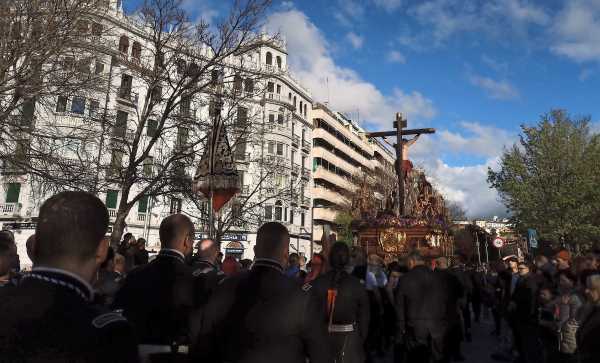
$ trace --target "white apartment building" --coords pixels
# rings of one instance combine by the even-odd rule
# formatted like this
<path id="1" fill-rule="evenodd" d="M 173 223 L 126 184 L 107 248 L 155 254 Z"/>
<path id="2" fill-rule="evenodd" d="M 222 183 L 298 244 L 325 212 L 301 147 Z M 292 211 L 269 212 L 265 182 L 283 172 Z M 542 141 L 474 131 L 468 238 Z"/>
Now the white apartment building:
<path id="1" fill-rule="evenodd" d="M 356 192 L 358 186 L 352 179 L 361 174 L 374 175 L 378 169 L 383 172 L 378 174 L 392 182 L 395 177 L 393 165 L 395 158 L 392 152 L 378 141 L 366 137 L 365 130 L 339 112 L 333 111 L 323 104 L 317 103 L 313 106 L 313 147 L 312 151 L 313 163 L 313 209 L 314 237 L 315 241 L 320 241 L 325 230 L 335 233 L 336 228 L 335 219 L 340 209 L 348 209 L 351 203 L 351 195 Z M 383 201 L 384 196 L 376 196 Z"/>
<path id="2" fill-rule="evenodd" d="M 287 52 L 284 42 L 264 42 L 242 54 L 246 66 L 266 76 L 260 81 L 261 85 L 242 84 L 246 92 L 248 87 L 264 87 L 265 92 L 237 108 L 237 120 L 254 114 L 252 133 L 237 135 L 234 126 L 229 129 L 230 139 L 238 140 L 232 149 L 240 177 L 240 193 L 224 209 L 224 213 L 234 213 L 245 200 L 252 200 L 255 205 L 251 210 L 242 210 L 248 217 L 238 216 L 222 236 L 222 252 L 241 258 L 253 259 L 257 228 L 266 221 L 279 221 L 287 226 L 291 234 L 290 251 L 309 256 L 312 252 L 311 186 L 312 110 L 312 98 L 310 92 L 291 76 L 287 67 Z M 154 61 L 154 56 L 147 49 L 146 29 L 122 12 L 121 0 L 108 0 L 108 15 L 90 25 L 92 41 L 99 42 L 106 48 L 105 54 L 98 54 L 90 70 L 96 74 L 106 74 L 110 83 L 106 94 L 66 97 L 57 96 L 55 110 L 36 116 L 35 128 L 60 126 L 66 129 L 80 127 L 85 117 L 92 117 L 105 108 L 116 114 L 116 123 L 109 142 L 102 144 L 94 141 L 92 148 L 103 148 L 98 161 L 112 169 L 123 166 L 123 154 L 115 151 L 112 141 L 130 138 L 136 127 L 135 118 L 147 94 L 151 92 L 140 78 L 136 65 Z M 3 163 L 0 167 L 0 228 L 12 230 L 16 238 L 22 266 L 30 266 L 25 249 L 25 240 L 34 233 L 39 208 L 48 195 L 32 182 L 31 176 L 20 172 Z M 142 197 L 126 218 L 126 231 L 147 239 L 149 249 L 159 249 L 158 228 L 162 219 L 173 213 L 189 214 L 196 225 L 197 239 L 205 236 L 208 230 L 206 217 L 193 203 L 178 194 L 159 197 Z M 179 127 L 167 138 L 156 144 L 140 172 L 150 175 L 159 167 L 162 159 L 173 149 L 185 145 L 188 139 L 202 137 L 208 130 L 191 130 Z M 179 112 L 191 118 L 211 114 L 214 106 L 208 94 L 205 99 L 183 102 Z M 98 196 L 106 202 L 112 224 L 122 195 L 120 185 L 113 184 L 98 192 Z M 180 167 L 190 179 L 194 174 L 202 151 L 199 147 L 196 157 Z M 58 146 L 67 154 L 89 146 L 60 140 Z M 100 38 L 94 38 L 94 27 L 103 27 L 111 29 Z M 143 132 L 142 138 L 152 136 L 155 125 L 150 121 Z M 230 59 L 231 64 L 239 64 L 238 59 Z M 227 64 L 222 67 L 226 73 L 230 69 Z"/>

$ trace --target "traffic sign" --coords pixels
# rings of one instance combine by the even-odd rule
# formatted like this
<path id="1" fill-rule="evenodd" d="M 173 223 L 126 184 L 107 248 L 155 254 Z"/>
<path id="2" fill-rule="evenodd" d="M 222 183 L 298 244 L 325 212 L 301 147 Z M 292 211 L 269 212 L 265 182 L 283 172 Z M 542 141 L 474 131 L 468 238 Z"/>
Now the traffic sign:
<path id="1" fill-rule="evenodd" d="M 496 237 L 492 242 L 493 246 L 499 249 L 503 247 L 505 243 L 505 240 L 500 237 Z"/>

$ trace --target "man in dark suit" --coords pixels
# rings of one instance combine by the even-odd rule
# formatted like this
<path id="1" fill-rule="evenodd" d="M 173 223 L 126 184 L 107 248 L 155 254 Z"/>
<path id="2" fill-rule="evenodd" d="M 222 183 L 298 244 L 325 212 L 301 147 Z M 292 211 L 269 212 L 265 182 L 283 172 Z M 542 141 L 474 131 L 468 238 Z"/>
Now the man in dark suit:
<path id="1" fill-rule="evenodd" d="M 219 247 L 215 241 L 211 239 L 205 238 L 200 241 L 197 245 L 198 249 L 197 255 L 192 260 L 191 265 L 193 270 L 193 274 L 196 279 L 197 287 L 196 295 L 198 300 L 196 301 L 200 305 L 205 305 L 213 293 L 217 286 L 225 277 L 224 273 L 220 269 L 217 264 L 217 260 L 219 252 Z"/>
<path id="2" fill-rule="evenodd" d="M 514 331 L 516 348 L 519 353 L 519 361 L 523 363 L 537 363 L 542 361 L 542 351 L 539 342 L 538 309 L 538 292 L 537 277 L 530 272 L 530 265 L 524 261 L 517 264 L 519 277 L 508 307 L 508 312 L 515 324 Z"/>
<path id="3" fill-rule="evenodd" d="M 142 355 L 155 355 L 170 352 L 172 346 L 174 353 L 188 344 L 189 336 L 189 315 L 194 307 L 194 280 L 191 269 L 185 262 L 185 258 L 191 254 L 193 246 L 194 232 L 193 224 L 189 218 L 180 214 L 174 214 L 164 219 L 160 225 L 159 234 L 161 245 L 161 249 L 157 257 L 150 263 L 134 270 L 128 275 L 122 287 L 117 293 L 113 306 L 118 309 L 122 309 L 124 316 L 131 321 L 142 345 L 140 349 Z"/>
<path id="4" fill-rule="evenodd" d="M 401 277 L 398 283 L 398 288 L 395 301 L 397 313 L 398 336 L 403 339 L 407 350 L 407 361 L 416 363 L 423 362 L 441 362 L 445 362 L 445 340 L 449 326 L 448 317 L 448 300 L 450 295 L 445 279 L 439 274 L 435 273 L 425 265 L 424 260 L 418 252 L 414 252 L 408 256 L 409 272 Z"/>
<path id="5" fill-rule="evenodd" d="M 136 343 L 131 327 L 122 315 L 92 306 L 93 292 L 90 284 L 94 279 L 101 263 L 105 260 L 109 242 L 103 239 L 108 227 L 109 216 L 105 206 L 95 195 L 82 192 L 62 192 L 48 199 L 41 207 L 36 231 L 35 266 L 31 273 L 25 275 L 19 286 L 1 289 L 0 294 L 0 361 L 27 362 L 134 362 L 138 360 Z"/>
<path id="6" fill-rule="evenodd" d="M 309 292 L 305 291 L 292 280 L 283 274 L 289 251 L 289 233 L 283 225 L 275 222 L 264 224 L 258 231 L 255 252 L 256 258 L 252 270 L 248 273 L 224 280 L 204 309 L 202 325 L 198 335 L 194 338 L 193 357 L 197 362 L 260 363 L 280 362 L 293 363 L 305 363 L 308 357 L 312 363 L 331 363 L 333 359 L 326 344 L 326 328 L 321 319 L 322 314 Z"/>

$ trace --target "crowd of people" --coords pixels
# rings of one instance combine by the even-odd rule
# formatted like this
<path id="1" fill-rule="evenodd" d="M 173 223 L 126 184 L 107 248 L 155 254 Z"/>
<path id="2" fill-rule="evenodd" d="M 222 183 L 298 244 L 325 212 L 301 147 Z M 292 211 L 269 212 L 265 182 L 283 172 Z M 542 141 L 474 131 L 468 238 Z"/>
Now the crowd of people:
<path id="1" fill-rule="evenodd" d="M 194 225 L 186 215 L 175 214 L 163 219 L 159 231 L 161 249 L 153 259 L 146 249 L 146 241 L 127 232 L 114 250 L 106 236 L 109 220 L 105 205 L 95 196 L 81 192 L 62 192 L 48 199 L 41 207 L 35 235 L 27 241 L 27 252 L 34 265 L 31 271 L 19 273 L 16 247 L 11 233 L 0 232 L 0 362 L 180 362 L 267 363 L 271 362 L 324 363 L 385 362 L 407 363 L 464 361 L 462 345 L 473 340 L 471 325 L 489 319 L 499 342 L 497 352 L 492 352 L 491 359 L 526 363 L 575 362 L 600 362 L 600 344 L 594 344 L 600 336 L 600 255 L 572 258 L 566 249 L 550 257 L 538 256 L 530 263 L 512 256 L 491 265 L 470 266 L 443 257 L 431 259 L 414 252 L 401 259 L 389 260 L 339 242 L 307 261 L 304 256 L 289 252 L 289 233 L 284 225 L 274 222 L 266 223 L 258 229 L 254 261 L 222 256 L 218 243 L 210 239 L 195 240 Z"/>

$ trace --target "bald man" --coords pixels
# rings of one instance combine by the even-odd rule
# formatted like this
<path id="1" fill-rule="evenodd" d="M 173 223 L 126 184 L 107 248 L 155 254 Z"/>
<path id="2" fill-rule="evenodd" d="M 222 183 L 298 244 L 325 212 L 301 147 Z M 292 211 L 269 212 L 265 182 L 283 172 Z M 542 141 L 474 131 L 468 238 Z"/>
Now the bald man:
<path id="1" fill-rule="evenodd" d="M 202 326 L 194 337 L 193 358 L 200 362 L 261 363 L 281 362 L 294 363 L 305 363 L 308 357 L 312 363 L 331 363 L 333 359 L 326 342 L 326 327 L 320 318 L 324 313 L 310 296 L 308 289 L 304 290 L 293 280 L 284 275 L 289 251 L 289 234 L 285 226 L 275 222 L 264 224 L 258 231 L 255 252 L 256 259 L 250 272 L 224 280 L 208 303 L 203 312 Z"/>
<path id="2" fill-rule="evenodd" d="M 197 247 L 198 251 L 192 262 L 193 274 L 196 278 L 196 292 L 197 302 L 200 306 L 206 304 L 219 284 L 225 277 L 224 273 L 221 271 L 216 262 L 220 251 L 217 243 L 211 239 L 206 238 L 197 243 Z"/>
<path id="3" fill-rule="evenodd" d="M 133 325 L 141 344 L 140 349 L 141 355 L 155 355 L 170 352 L 172 346 L 187 346 L 189 331 L 189 314 L 194 306 L 194 280 L 191 269 L 186 263 L 186 258 L 192 254 L 194 235 L 194 226 L 189 218 L 181 214 L 175 214 L 166 218 L 161 222 L 159 233 L 161 248 L 156 258 L 148 264 L 132 270 L 127 276 L 122 287 L 115 296 L 114 308 L 123 309 L 123 313 Z"/>

